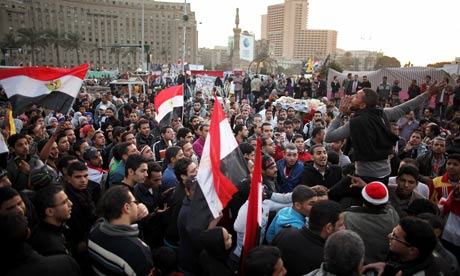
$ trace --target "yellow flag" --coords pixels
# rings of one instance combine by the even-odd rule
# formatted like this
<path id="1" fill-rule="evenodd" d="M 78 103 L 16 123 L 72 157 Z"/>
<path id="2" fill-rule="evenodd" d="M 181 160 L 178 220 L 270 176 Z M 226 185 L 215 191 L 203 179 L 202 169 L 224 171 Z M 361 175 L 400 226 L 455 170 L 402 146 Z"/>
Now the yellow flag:
<path id="1" fill-rule="evenodd" d="M 12 110 L 11 108 L 7 108 L 7 116 L 9 124 L 10 135 L 12 135 L 16 134 L 16 131 L 14 121 L 12 114 Z"/>
<path id="2" fill-rule="evenodd" d="M 307 74 L 308 72 L 312 72 L 313 68 L 312 60 L 311 57 L 308 61 L 308 65 L 306 70 Z"/>

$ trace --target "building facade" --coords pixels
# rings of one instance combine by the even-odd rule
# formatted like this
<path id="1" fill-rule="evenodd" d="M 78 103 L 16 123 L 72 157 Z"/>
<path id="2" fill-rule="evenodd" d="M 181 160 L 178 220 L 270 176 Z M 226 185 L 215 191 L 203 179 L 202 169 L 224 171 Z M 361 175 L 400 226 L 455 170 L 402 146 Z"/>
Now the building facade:
<path id="1" fill-rule="evenodd" d="M 62 66 L 74 66 L 80 63 L 90 63 L 92 67 L 119 68 L 119 70 L 133 70 L 146 64 L 147 58 L 149 63 L 175 63 L 183 58 L 184 48 L 183 38 L 185 33 L 185 60 L 189 63 L 197 63 L 198 43 L 197 23 L 190 4 L 186 4 L 187 17 L 184 17 L 184 3 L 159 2 L 151 0 L 28 0 L 21 1 L 9 0 L 0 0 L 0 38 L 9 32 L 14 32 L 21 28 L 31 28 L 37 31 L 53 29 L 63 36 L 72 33 L 80 34 L 82 45 L 77 56 L 76 50 L 67 50 L 61 47 L 60 54 Z M 37 48 L 35 61 L 36 65 L 44 65 L 57 66 L 56 52 L 51 44 L 43 48 Z M 30 64 L 30 48 L 25 47 L 24 51 L 18 51 L 15 63 L 21 62 L 25 65 Z"/>
<path id="2" fill-rule="evenodd" d="M 262 16 L 262 31 L 261 29 L 262 38 L 269 41 L 272 52 L 270 52 L 271 57 L 278 59 L 289 60 L 293 59 L 308 60 L 309 58 L 324 59 L 329 55 L 334 54 L 337 43 L 337 31 L 333 30 L 311 30 L 307 28 L 308 22 L 308 0 L 286 0 L 283 4 L 272 5 L 267 8 L 267 14 Z"/>
<path id="3" fill-rule="evenodd" d="M 370 71 L 374 70 L 377 63 L 378 58 L 383 56 L 382 52 L 363 50 L 352 50 L 346 51 L 341 49 L 337 49 L 333 58 L 342 66 L 344 70 L 359 71 Z"/>

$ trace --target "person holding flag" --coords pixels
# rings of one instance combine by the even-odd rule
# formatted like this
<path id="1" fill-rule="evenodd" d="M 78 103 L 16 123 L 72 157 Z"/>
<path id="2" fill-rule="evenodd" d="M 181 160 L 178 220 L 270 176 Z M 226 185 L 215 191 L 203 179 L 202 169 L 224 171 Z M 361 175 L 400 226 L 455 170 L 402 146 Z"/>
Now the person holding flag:
<path id="1" fill-rule="evenodd" d="M 215 95 L 214 110 L 212 114 L 208 135 L 205 142 L 198 171 L 197 179 L 199 184 L 196 188 L 194 196 L 191 202 L 191 208 L 188 221 L 187 231 L 203 231 L 208 228 L 210 222 L 222 216 L 229 221 L 230 216 L 225 208 L 232 199 L 234 194 L 243 188 L 244 184 L 243 180 L 248 178 L 249 170 L 243 156 L 233 135 L 230 125 L 219 101 Z M 227 229 L 231 229 L 232 221 Z"/>

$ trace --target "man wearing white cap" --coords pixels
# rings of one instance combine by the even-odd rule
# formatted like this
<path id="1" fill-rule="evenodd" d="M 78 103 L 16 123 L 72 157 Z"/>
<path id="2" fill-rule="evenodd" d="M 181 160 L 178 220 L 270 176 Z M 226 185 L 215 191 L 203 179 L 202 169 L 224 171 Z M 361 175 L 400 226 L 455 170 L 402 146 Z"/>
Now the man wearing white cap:
<path id="1" fill-rule="evenodd" d="M 375 262 L 384 261 L 388 253 L 389 247 L 388 233 L 399 223 L 399 217 L 397 213 L 391 205 L 387 204 L 389 199 L 388 189 L 383 183 L 375 181 L 365 185 L 361 192 L 364 204 L 359 207 L 353 207 L 344 212 L 344 222 L 347 229 L 357 232 L 363 240 L 365 245 L 365 264 Z"/>

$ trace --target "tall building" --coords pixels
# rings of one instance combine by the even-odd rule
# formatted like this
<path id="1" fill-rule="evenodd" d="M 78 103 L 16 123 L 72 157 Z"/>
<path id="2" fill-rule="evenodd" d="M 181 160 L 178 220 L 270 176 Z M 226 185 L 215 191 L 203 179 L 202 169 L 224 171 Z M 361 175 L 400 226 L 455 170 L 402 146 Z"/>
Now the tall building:
<path id="1" fill-rule="evenodd" d="M 262 39 L 268 39 L 272 52 L 269 54 L 274 58 L 280 60 L 306 60 L 310 58 L 324 59 L 330 54 L 335 52 L 337 41 L 337 31 L 331 30 L 311 30 L 307 28 L 308 20 L 308 0 L 286 0 L 283 4 L 272 5 L 267 8 L 267 14 L 262 16 Z"/>
<path id="2" fill-rule="evenodd" d="M 228 51 L 228 47 L 224 46 L 215 46 L 214 49 L 204 48 L 199 48 L 199 56 L 198 63 L 204 65 L 205 69 L 212 70 L 231 70 L 231 64 L 229 59 L 230 57 Z"/>
<path id="3" fill-rule="evenodd" d="M 183 37 L 185 31 L 185 60 L 189 63 L 196 63 L 198 51 L 198 42 L 197 23 L 190 4 L 186 4 L 187 20 L 184 20 L 184 3 L 159 2 L 151 0 L 28 0 L 21 1 L 10 0 L 0 0 L 0 40 L 6 33 L 16 31 L 21 28 L 32 28 L 37 31 L 49 29 L 55 29 L 62 35 L 69 33 L 77 33 L 81 36 L 82 46 L 78 53 L 74 50 L 60 49 L 61 65 L 74 66 L 78 63 L 90 63 L 93 67 L 118 68 L 122 70 L 132 70 L 140 67 L 148 55 L 151 63 L 174 63 L 182 59 L 184 50 Z M 51 45 L 45 48 L 36 48 L 36 65 L 57 65 L 56 52 Z M 24 64 L 28 64 L 30 60 L 30 54 L 18 55 L 18 62 L 22 56 Z M 145 58 L 141 57 L 142 50 L 140 45 L 145 45 Z M 142 24 L 142 13 L 144 9 L 144 24 Z"/>

